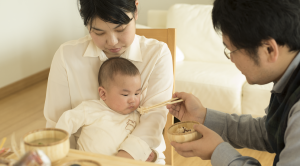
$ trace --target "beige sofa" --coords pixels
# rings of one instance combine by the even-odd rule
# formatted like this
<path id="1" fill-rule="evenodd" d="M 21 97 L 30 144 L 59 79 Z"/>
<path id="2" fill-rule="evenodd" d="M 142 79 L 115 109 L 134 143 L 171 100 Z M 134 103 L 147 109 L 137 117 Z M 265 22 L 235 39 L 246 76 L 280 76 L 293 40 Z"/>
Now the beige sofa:
<path id="1" fill-rule="evenodd" d="M 268 105 L 273 83 L 265 85 L 249 85 L 244 77 L 231 61 L 226 58 L 223 52 L 224 48 L 222 41 L 221 35 L 215 32 L 212 25 L 211 16 L 212 5 L 202 5 L 176 4 L 166 11 L 152 10 L 148 12 L 148 27 L 155 28 L 176 28 L 177 46 L 178 47 L 177 54 L 180 60 L 176 63 L 176 77 L 175 79 L 176 91 L 183 91 L 191 93 L 198 97 L 206 108 L 210 108 L 228 113 L 247 114 L 251 114 L 255 117 L 265 115 L 264 110 Z M 137 25 L 137 28 L 147 28 L 144 26 Z"/>

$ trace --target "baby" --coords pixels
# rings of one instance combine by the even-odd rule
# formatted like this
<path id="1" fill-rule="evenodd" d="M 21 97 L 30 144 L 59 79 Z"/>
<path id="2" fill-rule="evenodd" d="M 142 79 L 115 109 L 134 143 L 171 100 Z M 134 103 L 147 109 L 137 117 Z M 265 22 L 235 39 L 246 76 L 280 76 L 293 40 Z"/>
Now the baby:
<path id="1" fill-rule="evenodd" d="M 136 66 L 126 59 L 122 58 L 110 58 L 101 65 L 98 76 L 99 87 L 98 89 L 100 100 L 96 100 L 84 101 L 74 109 L 64 112 L 56 125 L 56 127 L 67 131 L 70 135 L 77 132 L 78 129 L 82 127 L 81 134 L 77 142 L 79 150 L 108 155 L 114 155 L 118 153 L 120 145 L 123 142 L 139 123 L 140 114 L 136 110 L 139 106 L 140 102 L 141 84 L 141 79 L 140 74 Z M 153 151 L 146 161 L 155 161 L 157 156 Z"/>

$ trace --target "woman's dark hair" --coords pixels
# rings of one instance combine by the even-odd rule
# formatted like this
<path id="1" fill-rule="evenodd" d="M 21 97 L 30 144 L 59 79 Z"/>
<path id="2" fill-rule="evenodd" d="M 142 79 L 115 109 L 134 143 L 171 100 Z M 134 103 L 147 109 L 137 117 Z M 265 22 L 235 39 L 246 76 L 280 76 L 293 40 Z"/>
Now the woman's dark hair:
<path id="1" fill-rule="evenodd" d="M 232 44 L 239 49 L 245 49 L 250 57 L 258 64 L 258 57 L 257 55 L 258 47 L 262 45 L 262 40 L 267 40 L 272 38 L 281 46 L 285 45 L 289 47 L 290 51 L 300 51 L 300 0 L 215 0 L 212 12 L 212 18 L 214 29 L 217 31 L 221 31 L 224 35 L 228 36 Z"/>
<path id="2" fill-rule="evenodd" d="M 127 59 L 119 57 L 112 57 L 114 58 L 110 58 L 105 61 L 104 61 L 99 70 L 98 76 L 98 80 L 99 86 L 106 86 L 109 81 L 113 81 L 115 76 L 118 74 L 130 76 L 133 76 L 140 75 L 139 71 L 135 65 Z"/>
<path id="3" fill-rule="evenodd" d="M 134 14 L 136 10 L 135 0 L 78 0 L 80 6 L 79 7 L 79 11 L 82 18 L 86 27 L 89 24 L 91 28 L 91 26 L 94 18 L 98 17 L 103 21 L 121 25 L 122 24 L 127 24 L 134 18 L 129 18 L 127 14 L 125 14 L 130 12 L 134 15 Z"/>

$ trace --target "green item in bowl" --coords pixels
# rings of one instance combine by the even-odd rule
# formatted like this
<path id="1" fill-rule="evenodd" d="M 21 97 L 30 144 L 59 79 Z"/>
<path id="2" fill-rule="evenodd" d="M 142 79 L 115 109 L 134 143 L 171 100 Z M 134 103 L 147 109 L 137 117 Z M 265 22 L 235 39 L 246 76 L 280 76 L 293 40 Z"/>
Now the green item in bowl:
<path id="1" fill-rule="evenodd" d="M 31 142 L 30 143 L 30 144 L 37 145 L 46 145 L 56 142 L 60 141 L 60 139 L 54 138 L 44 138 L 42 139 L 38 139 Z"/>

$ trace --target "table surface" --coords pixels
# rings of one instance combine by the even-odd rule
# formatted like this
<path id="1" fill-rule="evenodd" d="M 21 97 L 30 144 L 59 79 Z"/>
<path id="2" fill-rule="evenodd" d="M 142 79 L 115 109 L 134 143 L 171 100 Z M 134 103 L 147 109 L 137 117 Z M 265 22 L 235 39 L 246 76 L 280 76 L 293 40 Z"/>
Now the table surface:
<path id="1" fill-rule="evenodd" d="M 60 160 L 53 163 L 52 162 L 52 166 L 60 166 L 71 161 L 83 159 L 86 160 L 91 160 L 98 163 L 102 166 L 121 166 L 119 165 L 126 166 L 161 166 L 161 165 L 148 162 L 137 161 L 135 160 L 118 157 L 114 156 L 110 156 L 81 151 L 72 149 L 71 148 L 67 156 L 64 158 Z M 16 156 L 13 154 L 9 156 L 6 158 L 15 159 L 16 159 Z"/>

